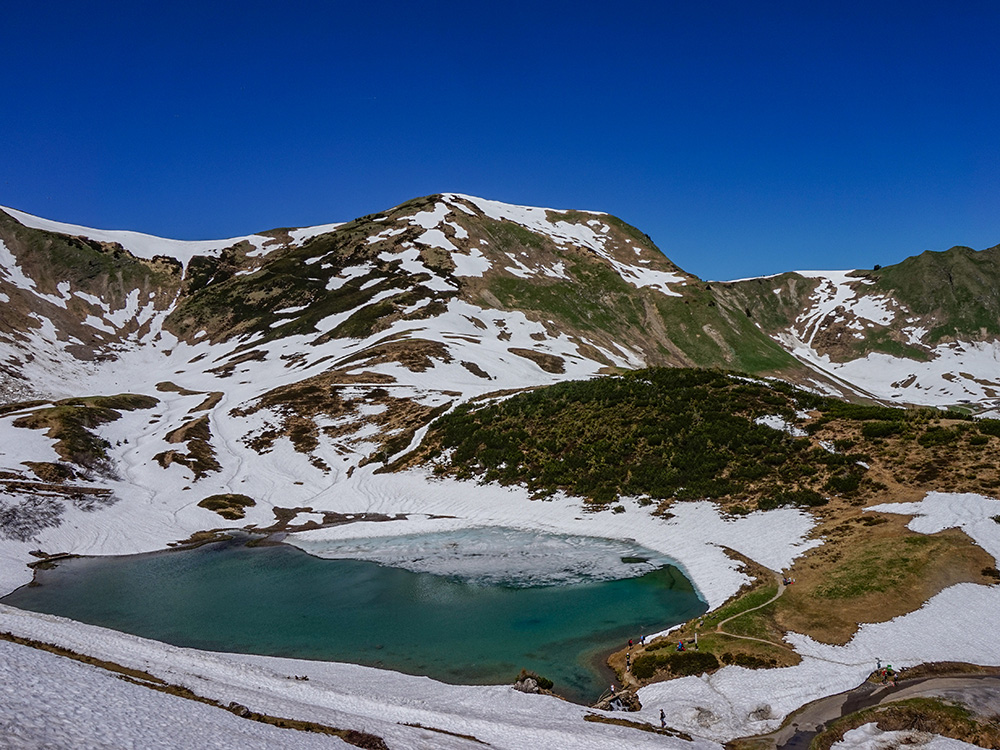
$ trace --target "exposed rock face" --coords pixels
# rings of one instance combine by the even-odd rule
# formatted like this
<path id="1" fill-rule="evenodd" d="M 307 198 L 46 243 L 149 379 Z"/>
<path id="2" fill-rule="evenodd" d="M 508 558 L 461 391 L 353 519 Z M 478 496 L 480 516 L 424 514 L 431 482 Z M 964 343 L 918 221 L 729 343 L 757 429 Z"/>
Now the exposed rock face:
<path id="1" fill-rule="evenodd" d="M 526 693 L 538 694 L 540 691 L 537 681 L 532 677 L 526 677 L 515 682 L 513 686 L 515 690 Z"/>
<path id="2" fill-rule="evenodd" d="M 623 689 L 618 691 L 614 694 L 606 697 L 593 706 L 601 710 L 612 711 L 636 712 L 641 710 L 642 706 L 637 694 L 633 689 Z"/>

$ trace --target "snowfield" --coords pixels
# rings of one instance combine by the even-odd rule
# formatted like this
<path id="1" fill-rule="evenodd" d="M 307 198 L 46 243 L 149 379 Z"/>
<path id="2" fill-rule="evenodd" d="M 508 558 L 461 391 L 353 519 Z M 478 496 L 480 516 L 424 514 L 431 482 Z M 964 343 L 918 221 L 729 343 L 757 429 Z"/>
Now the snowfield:
<path id="1" fill-rule="evenodd" d="M 581 721 L 588 709 L 549 698 L 523 695 L 506 686 L 464 687 L 359 666 L 204 652 L 179 648 L 59 618 L 0 607 L 0 630 L 52 643 L 152 673 L 222 702 L 237 701 L 257 711 L 368 731 L 383 736 L 392 747 L 467 747 L 462 740 L 400 727 L 398 723 L 418 723 L 461 734 L 471 734 L 498 747 L 519 748 L 542 740 L 564 748 L 615 747 L 627 737 L 630 746 L 679 746 L 682 741 Z M 308 550 L 322 550 L 323 544 L 375 535 L 392 536 L 488 526 L 631 540 L 676 559 L 712 606 L 717 606 L 745 580 L 737 565 L 723 553 L 720 545 L 730 546 L 777 570 L 818 541 L 803 541 L 812 524 L 805 513 L 785 509 L 732 520 L 721 518 L 710 503 L 677 504 L 677 516 L 665 522 L 649 515 L 635 503 L 624 514 L 581 514 L 579 502 L 567 497 L 551 502 L 529 501 L 522 491 L 491 486 L 475 488 L 409 474 L 360 480 L 350 500 L 339 487 L 341 512 L 411 512 L 407 520 L 352 524 L 293 535 L 291 541 Z M 1000 644 L 983 625 L 1000 609 L 1000 586 L 960 584 L 940 593 L 919 610 L 886 623 L 864 625 L 847 646 L 828 646 L 794 634 L 788 640 L 804 659 L 797 667 L 755 671 L 729 665 L 711 676 L 691 677 L 646 686 L 639 693 L 644 709 L 627 717 L 657 725 L 660 708 L 666 710 L 668 725 L 692 734 L 698 747 L 775 729 L 784 715 L 811 700 L 851 688 L 863 681 L 879 660 L 900 667 L 941 659 L 1000 666 Z M 913 530 L 927 533 L 949 526 L 961 526 L 994 555 L 1000 547 L 1000 525 L 992 521 L 1000 502 L 982 497 L 933 493 L 921 503 L 879 506 L 878 511 L 914 514 Z M 9 716 L 46 714 L 53 686 L 45 680 L 76 679 L 81 666 L 17 647 L 8 664 L 36 661 L 45 665 L 21 681 L 1 709 Z M 203 718 L 204 706 L 187 702 L 165 706 L 168 696 L 150 696 L 146 687 L 122 686 L 121 706 L 164 704 L 160 711 L 181 711 L 190 723 L 205 723 L 207 736 L 230 719 Z M 91 669 L 89 679 L 99 684 L 108 677 Z M 92 710 L 99 710 L 99 700 L 80 698 Z M 292 680 L 294 675 L 309 675 L 309 681 Z M 458 515 L 450 519 L 434 519 L 430 515 Z"/>
<path id="2" fill-rule="evenodd" d="M 832 746 L 832 750 L 887 750 L 903 746 L 918 748 L 922 750 L 972 750 L 978 746 L 953 739 L 930 734 L 925 732 L 905 731 L 882 732 L 872 723 L 847 732 L 842 740 Z"/>

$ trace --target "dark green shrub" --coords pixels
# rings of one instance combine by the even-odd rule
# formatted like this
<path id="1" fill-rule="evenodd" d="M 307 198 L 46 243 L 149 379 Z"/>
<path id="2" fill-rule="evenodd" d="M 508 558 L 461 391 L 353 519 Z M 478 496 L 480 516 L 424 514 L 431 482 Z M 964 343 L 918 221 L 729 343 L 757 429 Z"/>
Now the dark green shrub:
<path id="1" fill-rule="evenodd" d="M 944 445 L 953 442 L 959 435 L 959 431 L 940 426 L 930 426 L 918 439 L 918 443 L 924 447 L 928 447 Z"/>
<path id="2" fill-rule="evenodd" d="M 697 675 L 718 669 L 720 665 L 715 655 L 707 652 L 693 651 L 686 651 L 682 652 L 676 652 L 669 655 L 668 667 L 674 675 L 681 676 Z"/>
<path id="3" fill-rule="evenodd" d="M 521 682 L 527 678 L 531 678 L 535 680 L 538 687 L 544 690 L 551 690 L 554 684 L 553 681 L 532 671 L 523 668 L 513 682 Z"/>
<path id="4" fill-rule="evenodd" d="M 875 421 L 871 422 L 866 422 L 862 427 L 862 435 L 867 438 L 882 438 L 901 433 L 904 426 L 902 422 L 898 421 Z"/>
<path id="5" fill-rule="evenodd" d="M 982 419 L 977 420 L 976 424 L 980 432 L 984 434 L 1000 437 L 1000 419 Z"/>
<path id="6" fill-rule="evenodd" d="M 827 415 L 832 417 L 866 421 L 871 420 L 905 420 L 907 416 L 907 411 L 901 408 L 856 404 L 830 400 L 825 411 Z"/>
<path id="7" fill-rule="evenodd" d="M 744 667 L 750 669 L 763 669 L 773 667 L 777 665 L 777 660 L 773 658 L 767 659 L 752 655 L 740 653 L 735 655 L 729 652 L 727 652 L 722 655 L 721 661 L 725 664 L 730 664 Z"/>
<path id="8" fill-rule="evenodd" d="M 849 494 L 858 490 L 862 477 L 858 473 L 848 472 L 835 475 L 831 477 L 826 486 L 829 490 L 844 494 Z"/>
<path id="9" fill-rule="evenodd" d="M 830 417 L 823 417 L 813 422 L 809 423 L 805 428 L 806 432 L 810 435 L 814 435 L 818 432 L 825 426 L 831 422 Z"/>
<path id="10" fill-rule="evenodd" d="M 674 676 L 685 676 L 696 675 L 716 670 L 720 665 L 718 660 L 712 653 L 696 651 L 686 651 L 655 654 L 644 654 L 637 657 L 632 666 L 632 674 L 639 679 L 647 679 L 653 676 L 659 669 L 667 669 Z M 665 642 L 660 647 L 674 646 L 669 642 Z"/>
<path id="11" fill-rule="evenodd" d="M 632 665 L 632 674 L 639 679 L 649 679 L 654 675 L 658 667 L 658 655 L 654 654 L 644 654 L 636 658 Z"/>

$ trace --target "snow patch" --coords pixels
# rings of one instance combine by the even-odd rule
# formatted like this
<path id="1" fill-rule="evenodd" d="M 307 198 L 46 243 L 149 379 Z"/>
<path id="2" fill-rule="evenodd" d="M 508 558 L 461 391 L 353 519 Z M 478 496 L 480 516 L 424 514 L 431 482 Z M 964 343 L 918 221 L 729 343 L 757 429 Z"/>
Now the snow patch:
<path id="1" fill-rule="evenodd" d="M 764 415 L 753 420 L 755 424 L 767 426 L 772 429 L 784 432 L 794 437 L 805 437 L 808 433 L 804 430 L 794 425 L 779 415 Z"/>

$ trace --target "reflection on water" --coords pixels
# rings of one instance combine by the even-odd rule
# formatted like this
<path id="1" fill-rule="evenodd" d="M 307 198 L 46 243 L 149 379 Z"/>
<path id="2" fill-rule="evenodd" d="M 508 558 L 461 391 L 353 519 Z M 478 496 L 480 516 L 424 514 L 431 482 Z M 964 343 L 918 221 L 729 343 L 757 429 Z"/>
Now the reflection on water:
<path id="1" fill-rule="evenodd" d="M 205 649 L 358 663 L 422 675 L 455 684 L 496 684 L 512 682 L 522 667 L 551 678 L 562 695 L 585 702 L 595 699 L 609 678 L 595 663 L 599 654 L 629 639 L 696 616 L 706 609 L 682 574 L 668 565 L 638 577 L 554 586 L 485 585 L 479 582 L 405 570 L 364 561 L 317 559 L 289 546 L 248 547 L 238 542 L 210 544 L 196 549 L 126 557 L 85 558 L 62 561 L 55 569 L 37 572 L 40 586 L 23 587 L 2 600 L 20 608 L 55 614 L 183 646 Z"/>

